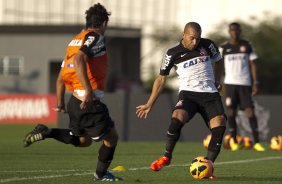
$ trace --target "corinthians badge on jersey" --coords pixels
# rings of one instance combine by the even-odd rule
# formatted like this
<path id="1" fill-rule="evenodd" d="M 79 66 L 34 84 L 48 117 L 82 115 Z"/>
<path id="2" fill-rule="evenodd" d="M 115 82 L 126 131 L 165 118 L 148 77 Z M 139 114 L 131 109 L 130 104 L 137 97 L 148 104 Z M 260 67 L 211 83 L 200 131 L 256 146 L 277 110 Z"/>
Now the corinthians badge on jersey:
<path id="1" fill-rule="evenodd" d="M 240 47 L 240 52 L 246 52 L 246 47 L 242 45 Z"/>

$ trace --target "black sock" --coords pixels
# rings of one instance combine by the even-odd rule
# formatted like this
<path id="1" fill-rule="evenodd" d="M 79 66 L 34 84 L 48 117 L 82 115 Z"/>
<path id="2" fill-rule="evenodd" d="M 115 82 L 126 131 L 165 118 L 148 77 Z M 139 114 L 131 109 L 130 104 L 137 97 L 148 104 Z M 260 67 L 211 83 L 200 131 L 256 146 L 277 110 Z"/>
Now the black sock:
<path id="1" fill-rule="evenodd" d="M 99 160 L 97 162 L 96 173 L 99 178 L 101 178 L 106 174 L 107 170 L 111 163 L 112 162 L 106 163 L 103 162 Z"/>
<path id="2" fill-rule="evenodd" d="M 255 143 L 258 143 L 259 141 L 259 137 L 258 126 L 257 119 L 254 115 L 253 117 L 249 118 L 249 122 L 251 127 L 254 140 Z"/>
<path id="3" fill-rule="evenodd" d="M 103 144 L 102 144 L 99 151 L 98 161 L 97 162 L 96 173 L 99 178 L 102 178 L 106 173 L 110 165 L 113 158 L 116 146 L 112 147 L 108 147 Z"/>
<path id="4" fill-rule="evenodd" d="M 225 130 L 225 126 L 220 126 L 211 129 L 212 136 L 208 147 L 207 159 L 212 161 L 213 162 L 215 161 L 220 151 L 221 146 Z"/>
<path id="5" fill-rule="evenodd" d="M 166 146 L 166 150 L 165 151 L 164 156 L 170 158 L 168 159 L 172 159 L 172 154 L 175 146 L 177 142 L 178 141 L 174 141 L 168 140 L 166 142 L 165 148 Z"/>
<path id="6" fill-rule="evenodd" d="M 80 144 L 79 137 L 75 136 L 70 134 L 71 131 L 68 129 L 63 129 L 54 128 L 50 129 L 48 133 L 45 136 L 45 138 L 53 138 L 61 142 L 68 144 L 73 144 L 74 146 L 78 146 Z"/>
<path id="7" fill-rule="evenodd" d="M 229 131 L 231 135 L 231 136 L 234 140 L 235 143 L 237 143 L 237 137 L 236 139 L 237 133 L 237 132 L 236 117 L 234 116 L 229 116 L 228 119 Z"/>
<path id="8" fill-rule="evenodd" d="M 168 129 L 167 134 L 167 139 L 166 143 L 165 148 L 166 149 L 164 155 L 165 156 L 171 159 L 172 158 L 172 154 L 176 144 L 179 139 L 182 127 L 183 127 L 183 125 L 178 119 L 174 118 L 172 118 L 171 123 Z"/>

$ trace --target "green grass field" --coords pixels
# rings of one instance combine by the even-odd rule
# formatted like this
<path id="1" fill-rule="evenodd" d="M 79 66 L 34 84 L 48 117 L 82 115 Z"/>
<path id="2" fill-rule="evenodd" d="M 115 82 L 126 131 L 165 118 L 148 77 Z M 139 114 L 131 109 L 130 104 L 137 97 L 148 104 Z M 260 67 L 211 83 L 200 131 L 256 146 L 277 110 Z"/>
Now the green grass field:
<path id="1" fill-rule="evenodd" d="M 213 181 L 209 180 L 195 180 L 189 175 L 187 166 L 194 157 L 206 154 L 206 152 L 201 143 L 194 143 L 180 142 L 175 149 L 174 158 L 170 166 L 165 168 L 159 172 L 152 172 L 149 168 L 150 163 L 157 158 L 163 153 L 164 143 L 156 142 L 130 142 L 126 143 L 120 143 L 116 151 L 116 155 L 110 169 L 116 166 L 123 166 L 128 170 L 124 171 L 115 172 L 116 175 L 123 177 L 122 183 L 135 183 L 172 184 L 193 183 L 197 184 L 206 183 L 239 184 L 237 183 L 256 184 L 282 184 L 282 152 L 276 152 L 269 149 L 265 152 L 256 152 L 252 150 L 245 150 L 234 152 L 222 149 L 221 153 L 217 160 L 215 167 L 215 175 L 219 178 Z M 28 125 L 0 125 L 0 183 L 37 184 L 76 184 L 93 183 L 91 180 L 92 173 L 96 165 L 97 153 L 100 143 L 94 143 L 91 147 L 85 148 L 76 148 L 69 145 L 65 145 L 53 140 L 46 140 L 35 144 L 28 148 L 23 148 L 22 141 L 23 136 L 34 126 Z"/>

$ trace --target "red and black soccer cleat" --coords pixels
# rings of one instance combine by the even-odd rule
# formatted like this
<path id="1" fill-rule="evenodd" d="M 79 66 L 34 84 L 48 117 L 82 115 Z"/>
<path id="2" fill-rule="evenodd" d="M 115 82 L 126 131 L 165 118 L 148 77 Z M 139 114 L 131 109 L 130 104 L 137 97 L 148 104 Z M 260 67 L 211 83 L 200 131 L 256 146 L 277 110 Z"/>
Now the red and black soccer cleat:
<path id="1" fill-rule="evenodd" d="M 157 171 L 161 170 L 164 166 L 166 166 L 170 164 L 170 158 L 169 158 L 165 156 L 161 157 L 157 160 L 152 163 L 150 167 L 153 171 Z"/>

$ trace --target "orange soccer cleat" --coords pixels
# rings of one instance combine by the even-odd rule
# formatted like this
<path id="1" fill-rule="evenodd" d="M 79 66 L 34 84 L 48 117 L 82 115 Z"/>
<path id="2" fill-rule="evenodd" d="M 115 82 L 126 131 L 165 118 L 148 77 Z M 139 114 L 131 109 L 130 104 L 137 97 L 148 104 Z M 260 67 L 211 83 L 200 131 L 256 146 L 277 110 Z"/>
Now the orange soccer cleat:
<path id="1" fill-rule="evenodd" d="M 157 171 L 161 170 L 164 166 L 166 166 L 170 164 L 170 158 L 169 158 L 165 156 L 161 157 L 157 160 L 152 163 L 150 167 L 153 171 Z"/>

